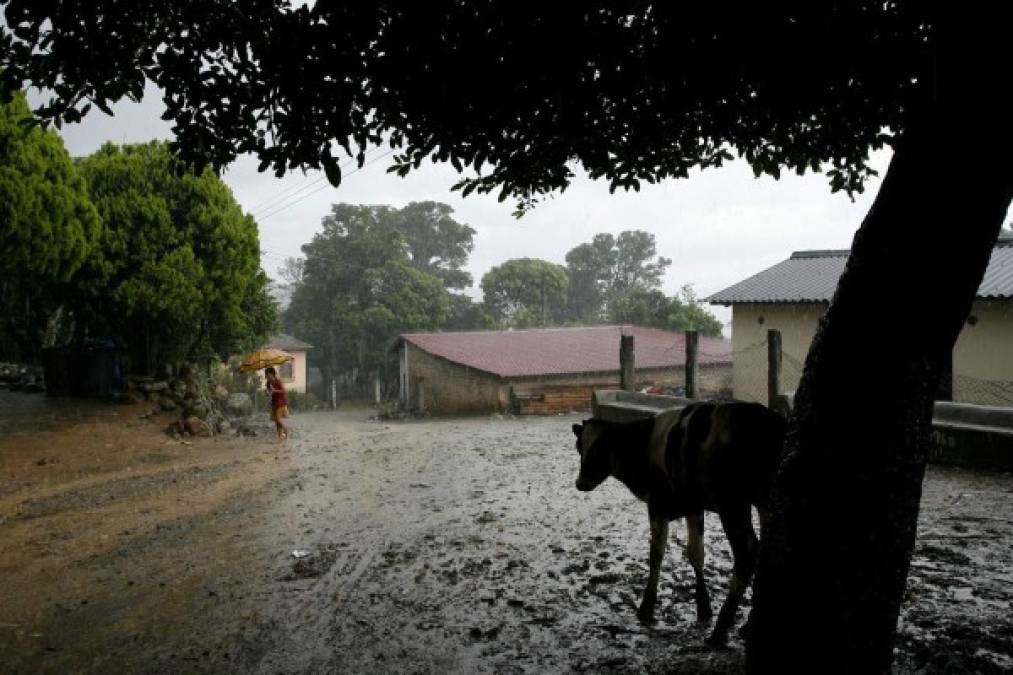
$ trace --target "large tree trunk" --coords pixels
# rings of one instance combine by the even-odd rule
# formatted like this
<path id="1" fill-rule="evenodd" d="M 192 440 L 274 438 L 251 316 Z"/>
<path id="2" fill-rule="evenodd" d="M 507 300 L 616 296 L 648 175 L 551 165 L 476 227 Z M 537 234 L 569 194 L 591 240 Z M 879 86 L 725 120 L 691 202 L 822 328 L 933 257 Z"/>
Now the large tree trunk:
<path id="1" fill-rule="evenodd" d="M 941 372 L 968 314 L 1013 192 L 1013 144 L 1005 115 L 981 89 L 984 71 L 946 71 L 900 142 L 876 200 L 855 237 L 850 258 L 834 298 L 809 352 L 774 493 L 773 516 L 764 533 L 747 636 L 747 661 L 750 672 L 889 672 L 895 629 L 914 543 L 933 399 Z M 1001 63 L 969 63 L 980 70 Z M 960 82 L 948 76 L 966 75 Z"/>

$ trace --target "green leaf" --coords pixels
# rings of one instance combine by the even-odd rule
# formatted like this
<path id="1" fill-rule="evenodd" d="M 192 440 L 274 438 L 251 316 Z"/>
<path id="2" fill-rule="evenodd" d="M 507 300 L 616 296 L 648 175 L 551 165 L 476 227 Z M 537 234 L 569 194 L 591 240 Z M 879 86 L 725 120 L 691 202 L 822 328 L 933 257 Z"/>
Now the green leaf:
<path id="1" fill-rule="evenodd" d="M 332 186 L 337 187 L 340 185 L 342 176 L 340 167 L 337 161 L 331 156 L 329 152 L 326 152 L 321 158 L 327 180 Z"/>

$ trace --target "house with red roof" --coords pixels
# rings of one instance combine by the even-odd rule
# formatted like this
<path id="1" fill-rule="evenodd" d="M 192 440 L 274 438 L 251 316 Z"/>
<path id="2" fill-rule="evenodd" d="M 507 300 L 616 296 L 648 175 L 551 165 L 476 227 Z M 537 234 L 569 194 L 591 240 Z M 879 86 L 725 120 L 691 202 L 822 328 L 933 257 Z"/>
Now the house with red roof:
<path id="1" fill-rule="evenodd" d="M 400 357 L 400 399 L 405 408 L 439 414 L 510 412 L 521 414 L 549 414 L 589 409 L 593 389 L 619 387 L 619 351 L 621 335 L 634 335 L 637 387 L 680 386 L 685 382 L 685 334 L 643 326 L 606 326 L 546 328 L 521 330 L 412 333 L 401 334 L 394 343 Z M 701 395 L 728 394 L 731 386 L 732 344 L 726 339 L 700 337 L 698 347 L 699 387 Z"/>

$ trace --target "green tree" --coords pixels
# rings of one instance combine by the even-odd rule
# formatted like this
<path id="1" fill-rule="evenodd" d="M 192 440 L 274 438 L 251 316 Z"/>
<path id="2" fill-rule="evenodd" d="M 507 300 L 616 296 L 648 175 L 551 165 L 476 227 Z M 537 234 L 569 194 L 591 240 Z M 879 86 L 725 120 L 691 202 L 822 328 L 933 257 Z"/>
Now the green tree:
<path id="1" fill-rule="evenodd" d="M 670 309 L 667 321 L 667 327 L 676 331 L 697 330 L 702 336 L 713 337 L 721 337 L 723 333 L 723 325 L 714 315 L 698 302 L 692 285 L 688 284 L 683 286 L 679 293 L 671 299 L 672 305 Z"/>
<path id="2" fill-rule="evenodd" d="M 462 269 L 474 247 L 473 238 L 475 230 L 467 225 L 459 223 L 452 218 L 453 208 L 441 202 L 426 201 L 409 203 L 404 208 L 389 211 L 395 229 L 402 235 L 411 264 L 421 270 L 433 274 L 442 280 L 447 289 L 463 289 L 472 285 L 471 275 Z"/>
<path id="3" fill-rule="evenodd" d="M 59 302 L 63 285 L 70 280 L 94 248 L 100 229 L 98 213 L 92 204 L 83 181 L 57 134 L 31 125 L 32 116 L 23 94 L 17 91 L 8 103 L 0 103 L 0 268 L 0 358 L 31 359 L 38 354 L 46 321 Z"/>
<path id="4" fill-rule="evenodd" d="M 528 258 L 510 259 L 493 268 L 483 276 L 481 283 L 485 304 L 497 319 L 505 325 L 515 327 L 531 327 L 552 325 L 559 320 L 565 307 L 568 278 L 564 267 L 543 260 Z"/>
<path id="5" fill-rule="evenodd" d="M 602 313 L 609 312 L 608 306 L 611 301 L 634 289 L 650 289 L 659 287 L 663 276 L 672 260 L 657 255 L 654 234 L 639 230 L 628 230 L 620 233 L 618 237 L 605 233 L 596 234 L 591 242 L 579 245 L 566 254 L 567 268 L 571 283 L 568 299 L 568 314 L 571 319 L 595 321 L 600 320 Z"/>
<path id="6" fill-rule="evenodd" d="M 361 383 L 383 365 L 387 341 L 398 333 L 410 330 L 430 330 L 441 326 L 449 316 L 451 300 L 442 279 L 433 272 L 420 269 L 409 259 L 404 237 L 397 222 L 399 211 L 386 206 L 335 204 L 322 222 L 322 231 L 303 247 L 305 259 L 299 281 L 295 284 L 290 305 L 285 314 L 286 325 L 294 332 L 317 345 L 311 357 L 329 380 L 341 372 L 358 372 Z"/>
<path id="7" fill-rule="evenodd" d="M 613 323 L 621 323 L 648 326 L 683 332 L 696 329 L 701 335 L 709 337 L 720 337 L 722 333 L 722 324 L 708 311 L 697 302 L 691 288 L 687 285 L 676 296 L 668 297 L 659 289 L 633 288 L 615 297 L 608 307 L 608 322 Z"/>
<path id="8" fill-rule="evenodd" d="M 101 215 L 103 226 L 98 245 L 75 277 L 73 309 L 84 331 L 115 336 L 129 351 L 132 370 L 149 372 L 157 364 L 216 357 L 222 358 L 260 343 L 276 326 L 276 308 L 267 293 L 267 277 L 260 268 L 259 236 L 253 218 L 244 214 L 225 184 L 210 171 L 198 175 L 185 171 L 163 143 L 120 146 L 109 144 L 78 163 L 93 201 Z"/>
<path id="9" fill-rule="evenodd" d="M 663 328 L 668 328 L 668 320 L 672 307 L 672 302 L 660 289 L 653 289 L 635 288 L 615 296 L 608 305 L 607 316 L 609 323 L 624 324 L 630 324 Z"/>
<path id="10" fill-rule="evenodd" d="M 747 667 L 754 672 L 799 672 L 821 662 L 840 672 L 885 672 L 891 666 L 896 624 L 914 544 L 934 392 L 968 314 L 1013 194 L 1013 134 L 1000 73 L 1008 58 L 1003 5 L 911 2 L 754 3 L 734 9 L 715 3 L 554 3 L 523 12 L 497 0 L 477 6 L 456 2 L 293 5 L 286 1 L 235 0 L 176 5 L 97 0 L 74 8 L 31 0 L 0 0 L 8 14 L 0 33 L 0 81 L 7 92 L 29 83 L 55 92 L 39 114 L 71 122 L 94 105 L 142 94 L 145 76 L 162 86 L 182 157 L 221 166 L 250 151 L 278 173 L 300 166 L 323 167 L 335 184 L 341 177 L 331 149 L 336 142 L 363 163 L 365 149 L 386 139 L 399 151 L 392 169 L 405 175 L 429 157 L 471 172 L 457 186 L 465 193 L 494 191 L 526 208 L 548 193 L 567 188 L 578 166 L 617 189 L 629 189 L 727 162 L 737 153 L 759 175 L 826 170 L 832 191 L 859 192 L 870 175 L 869 151 L 889 143 L 895 152 L 875 202 L 856 235 L 848 264 L 807 357 L 760 552 L 747 640 Z M 868 397 L 856 372 L 877 372 L 877 399 L 854 424 L 854 402 Z M 856 349 L 869 325 L 900 325 L 877 350 Z M 312 64 L 296 87 L 293 64 Z M 918 265 L 898 265 L 898 252 Z M 784 51 L 806 56 L 785 62 Z"/>
<path id="11" fill-rule="evenodd" d="M 459 331 L 468 330 L 494 329 L 497 324 L 495 317 L 484 304 L 473 301 L 471 297 L 463 294 L 451 294 L 449 315 L 442 329 Z"/>

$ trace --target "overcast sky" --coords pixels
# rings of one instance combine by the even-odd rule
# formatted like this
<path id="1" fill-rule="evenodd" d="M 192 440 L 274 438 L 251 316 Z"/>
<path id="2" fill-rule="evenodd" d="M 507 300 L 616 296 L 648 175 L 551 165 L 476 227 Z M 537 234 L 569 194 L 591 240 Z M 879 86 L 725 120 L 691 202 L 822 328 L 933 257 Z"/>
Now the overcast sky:
<path id="1" fill-rule="evenodd" d="M 386 173 L 389 155 L 352 174 L 350 166 L 339 189 L 331 188 L 316 171 L 307 175 L 297 172 L 278 180 L 270 173 L 257 173 L 255 159 L 242 157 L 222 175 L 241 205 L 259 220 L 263 267 L 274 278 L 284 257 L 301 255 L 300 246 L 311 239 L 333 202 L 403 206 L 410 201 L 431 200 L 446 202 L 454 208 L 456 219 L 476 229 L 475 246 L 468 268 L 476 280 L 472 294 L 479 297 L 478 281 L 492 267 L 514 257 L 536 257 L 563 264 L 566 251 L 600 233 L 639 229 L 655 234 L 659 253 L 673 260 L 664 280 L 664 290 L 671 295 L 685 284 L 693 284 L 699 297 L 716 292 L 786 258 L 794 250 L 848 247 L 879 186 L 877 179 L 852 203 L 844 193 L 831 194 L 824 175 L 755 179 L 743 161 L 693 174 L 687 179 L 671 180 L 631 193 L 609 194 L 607 183 L 579 178 L 565 193 L 543 203 L 518 221 L 511 216 L 515 201 L 497 202 L 495 195 L 472 195 L 465 200 L 448 190 L 458 176 L 451 166 L 427 163 L 404 180 Z M 116 105 L 114 119 L 94 110 L 81 124 L 64 126 L 62 133 L 70 154 L 77 156 L 91 153 L 106 141 L 121 143 L 171 137 L 170 125 L 159 118 L 163 109 L 157 90 L 149 90 L 144 102 Z M 884 150 L 874 156 L 872 164 L 884 174 L 890 155 Z M 724 323 L 730 322 L 730 309 L 710 307 Z M 368 154 L 367 161 L 380 157 L 385 148 Z"/>

